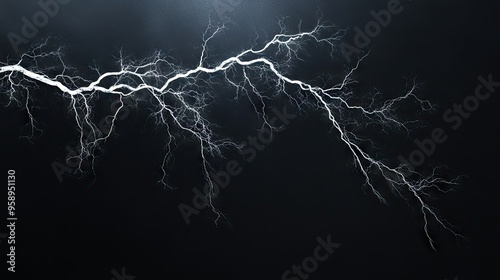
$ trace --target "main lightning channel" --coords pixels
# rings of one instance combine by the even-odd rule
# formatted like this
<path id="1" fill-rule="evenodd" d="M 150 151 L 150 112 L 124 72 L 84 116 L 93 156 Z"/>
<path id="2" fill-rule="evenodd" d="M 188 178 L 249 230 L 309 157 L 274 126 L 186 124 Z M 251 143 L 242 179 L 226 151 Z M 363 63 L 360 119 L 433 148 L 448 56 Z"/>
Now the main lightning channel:
<path id="1" fill-rule="evenodd" d="M 403 165 L 393 167 L 363 151 L 359 144 L 361 138 L 353 132 L 346 129 L 347 125 L 364 121 L 386 126 L 395 126 L 405 129 L 407 123 L 399 121 L 394 115 L 398 103 L 410 99 L 420 105 L 418 109 L 427 110 L 432 106 L 426 101 L 419 98 L 415 93 L 418 87 L 415 82 L 406 93 L 396 98 L 387 100 L 377 107 L 371 101 L 368 106 L 352 105 L 349 99 L 353 94 L 348 87 L 356 82 L 352 77 L 364 57 L 360 59 L 354 67 L 347 71 L 339 83 L 331 86 L 318 86 L 289 76 L 286 70 L 296 60 L 301 60 L 300 55 L 309 43 L 329 48 L 331 57 L 345 32 L 319 22 L 314 29 L 287 35 L 284 28 L 261 48 L 249 48 L 214 65 L 207 63 L 209 43 L 225 30 L 225 26 L 214 27 L 210 24 L 203 37 L 202 49 L 198 65 L 192 69 L 183 69 L 159 52 L 137 64 L 126 61 L 120 52 L 120 71 L 100 73 L 97 68 L 98 76 L 93 82 L 71 73 L 72 69 L 63 62 L 61 51 L 42 51 L 49 45 L 48 41 L 39 45 L 30 53 L 23 54 L 16 64 L 0 63 L 0 88 L 6 91 L 11 102 L 22 104 L 18 94 L 24 92 L 28 101 L 36 83 L 55 88 L 71 99 L 70 109 L 74 116 L 80 135 L 79 139 L 80 149 L 76 157 L 80 163 L 79 170 L 83 161 L 92 157 L 96 149 L 111 136 L 121 109 L 125 106 L 124 98 L 132 98 L 140 92 L 148 92 L 152 103 L 156 105 L 153 114 L 167 129 L 168 137 L 165 148 L 166 152 L 161 168 L 163 172 L 160 182 L 169 188 L 167 164 L 171 161 L 171 153 L 177 139 L 172 126 L 195 138 L 199 144 L 201 151 L 203 174 L 210 187 L 207 198 L 209 206 L 216 215 L 215 223 L 225 215 L 214 206 L 215 184 L 209 175 L 212 170 L 211 157 L 220 156 L 224 147 L 242 148 L 230 139 L 218 138 L 213 129 L 214 125 L 206 116 L 205 111 L 213 97 L 210 93 L 214 76 L 219 75 L 239 92 L 247 96 L 266 126 L 276 130 L 267 120 L 266 101 L 274 96 L 264 96 L 258 85 L 263 79 L 268 84 L 274 84 L 278 90 L 276 95 L 286 96 L 301 110 L 307 107 L 324 112 L 334 129 L 353 156 L 354 163 L 364 177 L 364 184 L 383 204 L 388 202 L 375 187 L 373 177 L 381 175 L 401 197 L 408 200 L 407 193 L 417 202 L 424 221 L 424 230 L 431 246 L 435 249 L 434 241 L 429 232 L 429 218 L 433 218 L 439 225 L 453 233 L 455 237 L 462 237 L 425 202 L 431 191 L 448 192 L 450 187 L 457 184 L 456 180 L 446 180 L 438 176 L 435 169 L 428 177 L 409 169 Z M 93 108 L 91 101 L 97 94 L 106 94 L 119 98 L 121 107 L 112 115 L 111 129 L 103 134 L 92 120 Z M 61 73 L 49 75 L 53 68 L 44 69 L 38 62 L 45 59 L 59 61 L 63 69 Z M 32 126 L 36 128 L 29 102 L 25 102 Z M 360 120 L 342 118 L 347 114 L 358 114 Z M 235 69 L 241 69 L 241 79 L 236 80 Z M 289 92 L 290 87 L 296 88 L 300 94 L 294 95 Z M 258 97 L 259 105 L 250 96 Z M 91 137 L 83 131 L 90 131 Z"/>

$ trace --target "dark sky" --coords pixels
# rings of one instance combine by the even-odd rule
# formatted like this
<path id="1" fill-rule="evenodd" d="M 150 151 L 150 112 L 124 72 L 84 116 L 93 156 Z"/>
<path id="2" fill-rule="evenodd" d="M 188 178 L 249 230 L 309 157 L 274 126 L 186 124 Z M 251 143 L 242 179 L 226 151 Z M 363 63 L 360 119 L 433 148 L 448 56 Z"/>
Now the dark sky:
<path id="1" fill-rule="evenodd" d="M 449 136 L 417 171 L 428 172 L 435 166 L 447 165 L 447 177 L 464 176 L 456 190 L 428 202 L 467 239 L 458 239 L 432 221 L 429 226 L 438 250 L 432 251 L 423 230 L 423 221 L 418 208 L 391 194 L 383 181 L 376 183 L 389 200 L 385 206 L 368 190 L 361 188 L 363 181 L 351 163 L 352 158 L 322 113 L 311 111 L 295 119 L 251 163 L 243 163 L 243 172 L 232 179 L 217 203 L 231 223 L 215 225 L 206 213 L 195 216 L 187 226 L 177 207 L 181 203 L 190 203 L 194 188 L 201 188 L 199 150 L 194 142 L 180 142 L 172 170 L 172 182 L 179 189 L 172 191 L 158 186 L 165 131 L 147 119 L 147 106 L 143 104 L 117 127 L 117 135 L 107 142 L 96 163 L 95 176 L 88 174 L 82 178 L 67 175 L 60 183 L 52 168 L 52 162 L 64 160 L 67 145 L 73 145 L 77 139 L 74 123 L 67 111 L 68 102 L 51 89 L 41 87 L 36 98 L 36 117 L 44 133 L 29 141 L 23 138 L 28 118 L 25 111 L 16 106 L 4 107 L 6 100 L 2 97 L 0 163 L 2 173 L 15 168 L 17 176 L 16 198 L 18 209 L 16 279 L 110 279 L 123 268 L 137 280 L 156 279 L 281 279 L 284 272 L 313 254 L 319 236 L 324 239 L 329 235 L 340 245 L 307 279 L 465 279 L 498 278 L 499 249 L 498 162 L 498 90 L 454 131 L 443 119 L 443 113 L 473 94 L 480 75 L 500 80 L 498 47 L 500 43 L 495 1 L 401 1 L 404 8 L 371 42 L 369 55 L 356 73 L 360 95 L 376 88 L 386 96 L 393 96 L 404 91 L 405 78 L 416 79 L 423 84 L 418 93 L 437 106 L 433 113 L 417 114 L 414 107 L 403 108 L 402 117 L 417 118 L 420 122 L 409 135 L 395 129 L 388 134 L 370 131 L 365 136 L 374 139 L 380 149 L 374 151 L 395 159 L 400 154 L 406 156 L 417 147 L 412 140 L 427 138 L 435 128 L 443 128 Z M 22 34 L 22 17 L 30 18 L 41 9 L 36 0 L 28 4 L 13 0 L 0 0 L 0 61 L 12 60 L 49 35 L 57 39 L 72 65 L 86 74 L 90 64 L 113 70 L 119 49 L 137 59 L 146 57 L 158 49 L 174 57 L 186 68 L 196 66 L 202 37 L 211 17 L 214 25 L 221 22 L 212 0 L 157 1 L 71 0 L 16 53 L 7 38 L 10 32 Z M 303 28 L 314 26 L 320 13 L 324 20 L 347 30 L 345 42 L 352 42 L 355 27 L 363 27 L 374 18 L 369 11 L 386 9 L 388 1 L 308 0 L 244 0 L 224 15 L 229 19 L 227 32 L 216 41 L 210 50 L 215 60 L 232 55 L 250 46 L 257 36 L 263 41 L 279 32 L 278 20 L 284 18 L 293 32 L 302 20 Z M 294 72 L 298 78 L 324 73 L 334 74 L 336 67 L 317 59 Z M 244 126 L 246 115 L 242 113 L 228 123 L 239 128 L 224 132 L 245 137 L 258 133 Z M 238 104 L 225 99 L 226 92 L 218 90 L 226 118 L 239 109 Z M 4 260 L 8 245 L 2 239 L 0 260 Z M 245 162 L 237 153 L 228 152 L 227 158 Z M 350 66 L 346 61 L 337 61 L 343 66 Z M 215 162 L 221 166 L 229 160 Z"/>

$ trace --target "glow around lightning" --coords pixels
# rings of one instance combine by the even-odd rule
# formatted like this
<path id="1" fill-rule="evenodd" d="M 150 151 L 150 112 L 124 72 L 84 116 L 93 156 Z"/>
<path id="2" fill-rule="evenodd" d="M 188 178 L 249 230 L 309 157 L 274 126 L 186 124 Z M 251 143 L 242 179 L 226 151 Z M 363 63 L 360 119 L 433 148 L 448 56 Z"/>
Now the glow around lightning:
<path id="1" fill-rule="evenodd" d="M 351 153 L 356 167 L 363 176 L 365 185 L 381 202 L 386 203 L 385 199 L 375 187 L 374 178 L 381 175 L 391 186 L 394 192 L 408 201 L 416 201 L 424 221 L 424 229 L 430 244 L 434 249 L 434 242 L 428 231 L 429 222 L 433 220 L 458 237 L 452 226 L 438 216 L 426 202 L 434 191 L 447 192 L 457 182 L 445 180 L 437 176 L 435 171 L 425 176 L 410 170 L 404 165 L 390 166 L 387 160 L 379 159 L 363 151 L 359 144 L 364 140 L 347 126 L 375 124 L 383 128 L 396 127 L 407 131 L 407 122 L 398 121 L 394 113 L 402 101 L 412 101 L 418 105 L 418 110 L 430 110 L 430 104 L 416 96 L 417 84 L 412 84 L 409 89 L 397 98 L 377 102 L 377 98 L 371 97 L 364 105 L 352 104 L 354 95 L 351 85 L 356 84 L 353 75 L 363 58 L 354 67 L 345 71 L 338 83 L 331 85 L 305 81 L 294 78 L 290 73 L 295 62 L 303 61 L 309 45 L 327 49 L 331 59 L 338 51 L 337 47 L 344 32 L 331 26 L 318 23 L 313 30 L 288 34 L 282 23 L 282 31 L 264 45 L 251 47 L 217 62 L 211 62 L 209 51 L 210 42 L 218 36 L 222 36 L 226 27 L 209 25 L 203 37 L 198 64 L 191 68 L 181 67 L 175 59 L 159 52 L 141 61 L 129 61 L 120 54 L 116 71 L 103 73 L 96 67 L 91 67 L 95 77 L 91 79 L 79 76 L 76 70 L 64 64 L 62 49 L 50 50 L 50 42 L 46 41 L 22 56 L 17 63 L 2 63 L 0 69 L 0 87 L 9 99 L 8 104 L 22 105 L 28 113 L 32 132 L 39 129 L 33 115 L 31 102 L 39 86 L 47 86 L 56 90 L 57 94 L 70 100 L 69 111 L 80 133 L 79 141 L 80 149 L 76 158 L 81 164 L 86 160 L 95 160 L 94 154 L 112 134 L 117 118 L 127 99 L 136 102 L 147 100 L 152 110 L 151 116 L 155 118 L 158 125 L 165 126 L 168 136 L 165 143 L 165 155 L 161 168 L 164 176 L 158 181 L 166 186 L 172 188 L 168 183 L 169 168 L 176 143 L 185 137 L 194 139 L 200 148 L 203 174 L 210 187 L 207 200 L 218 221 L 224 215 L 214 207 L 215 194 L 214 183 L 208 173 L 214 170 L 211 163 L 214 158 L 221 157 L 226 148 L 242 148 L 230 139 L 218 137 L 214 130 L 217 125 L 208 118 L 207 111 L 211 104 L 221 98 L 227 98 L 215 90 L 221 83 L 231 88 L 235 98 L 248 98 L 263 126 L 276 130 L 270 123 L 266 114 L 272 100 L 283 96 L 301 111 L 310 110 L 321 111 L 326 115 L 334 131 Z M 94 117 L 96 100 L 105 96 L 119 100 L 120 107 L 111 117 L 111 129 L 105 134 L 99 129 Z"/>

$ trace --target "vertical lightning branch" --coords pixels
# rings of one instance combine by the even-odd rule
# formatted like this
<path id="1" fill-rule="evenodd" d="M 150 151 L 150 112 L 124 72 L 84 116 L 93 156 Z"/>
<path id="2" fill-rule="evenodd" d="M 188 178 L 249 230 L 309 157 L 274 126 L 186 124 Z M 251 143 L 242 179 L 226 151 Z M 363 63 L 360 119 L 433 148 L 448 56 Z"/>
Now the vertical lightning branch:
<path id="1" fill-rule="evenodd" d="M 458 237 L 452 226 L 438 216 L 426 202 L 432 191 L 447 192 L 457 182 L 441 179 L 435 171 L 426 176 L 409 170 L 404 165 L 390 166 L 390 161 L 379 159 L 362 150 L 360 143 L 370 139 L 364 139 L 354 130 L 347 127 L 377 125 L 382 129 L 396 128 L 406 130 L 409 123 L 398 120 L 395 113 L 402 102 L 410 101 L 417 105 L 417 110 L 431 110 L 431 104 L 415 95 L 419 84 L 413 83 L 405 93 L 394 99 L 384 100 L 378 93 L 362 102 L 354 94 L 352 85 L 356 83 L 353 76 L 363 58 L 353 68 L 345 70 L 336 84 L 304 81 L 293 76 L 294 65 L 306 61 L 308 48 L 312 47 L 326 49 L 331 59 L 340 52 L 338 47 L 344 31 L 319 22 L 313 30 L 289 34 L 281 22 L 281 32 L 264 44 L 244 50 L 221 61 L 213 62 L 209 52 L 210 42 L 222 34 L 226 27 L 209 25 L 203 37 L 198 64 L 191 68 L 181 67 L 174 58 L 158 52 L 140 61 L 133 61 L 119 54 L 117 71 L 103 73 L 96 67 L 91 67 L 93 78 L 78 77 L 77 70 L 65 64 L 61 49 L 50 51 L 50 42 L 46 41 L 22 56 L 16 63 L 0 63 L 0 86 L 2 93 L 8 97 L 8 105 L 17 104 L 26 108 L 32 131 L 39 130 L 29 102 L 42 86 L 53 88 L 63 98 L 69 99 L 69 109 L 79 134 L 79 153 L 73 157 L 81 164 L 85 161 L 94 160 L 94 152 L 100 148 L 113 133 L 120 112 L 127 102 L 136 102 L 147 100 L 158 125 L 166 127 L 167 131 L 165 154 L 161 168 L 163 175 L 159 181 L 168 188 L 168 168 L 175 145 L 184 137 L 194 139 L 200 148 L 203 174 L 210 187 L 207 198 L 212 209 L 219 218 L 224 215 L 214 207 L 215 185 L 208 174 L 215 169 L 210 165 L 214 158 L 221 157 L 226 148 L 242 148 L 231 139 L 219 137 L 216 132 L 217 124 L 210 121 L 208 112 L 211 105 L 223 97 L 216 94 L 216 87 L 222 83 L 232 88 L 236 98 L 247 98 L 264 126 L 276 131 L 266 114 L 266 108 L 277 98 L 285 97 L 301 111 L 312 110 L 323 112 L 342 141 L 351 153 L 356 167 L 364 177 L 364 184 L 381 202 L 386 203 L 385 197 L 374 186 L 374 177 L 382 176 L 403 199 L 416 201 L 424 219 L 424 228 L 430 243 L 434 249 L 434 242 L 428 231 L 428 224 L 431 218 Z M 109 117 L 110 130 L 103 132 L 95 121 L 97 100 L 102 98 L 117 100 L 120 107 Z"/>

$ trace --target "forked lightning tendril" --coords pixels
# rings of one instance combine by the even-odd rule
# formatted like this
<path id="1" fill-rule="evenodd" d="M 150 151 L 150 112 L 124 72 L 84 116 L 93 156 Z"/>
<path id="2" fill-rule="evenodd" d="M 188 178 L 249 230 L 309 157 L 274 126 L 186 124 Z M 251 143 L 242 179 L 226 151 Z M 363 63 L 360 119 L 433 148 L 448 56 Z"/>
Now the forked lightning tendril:
<path id="1" fill-rule="evenodd" d="M 395 111 L 403 101 L 414 101 L 420 110 L 429 110 L 432 105 L 416 96 L 417 84 L 413 83 L 405 93 L 397 98 L 381 101 L 378 93 L 363 102 L 356 99 L 351 86 L 356 83 L 353 76 L 363 58 L 353 67 L 346 71 L 333 85 L 328 80 L 322 83 L 305 81 L 292 77 L 293 65 L 304 61 L 303 56 L 310 46 L 326 49 L 330 60 L 336 53 L 338 44 L 344 33 L 332 26 L 318 23 L 311 31 L 288 34 L 281 23 L 282 31 L 260 47 L 253 47 L 215 63 L 209 55 L 209 44 L 227 27 L 209 25 L 204 35 L 199 60 L 195 67 L 185 69 L 173 58 L 158 52 L 146 59 L 136 62 L 125 59 L 121 53 L 118 59 L 119 70 L 103 73 L 96 67 L 92 67 L 93 81 L 77 75 L 76 70 L 66 65 L 63 59 L 61 50 L 45 51 L 50 44 L 46 41 L 22 56 L 16 64 L 0 63 L 0 87 L 8 96 L 9 104 L 16 103 L 25 107 L 28 113 L 32 132 L 38 129 L 30 104 L 35 90 L 41 85 L 54 88 L 70 101 L 70 111 L 80 132 L 78 160 L 80 164 L 89 159 L 94 160 L 94 152 L 111 136 L 117 121 L 117 117 L 127 100 L 137 102 L 147 99 L 152 111 L 151 115 L 168 130 L 162 167 L 163 175 L 159 182 L 168 187 L 168 170 L 174 146 L 180 136 L 193 137 L 200 146 L 203 174 L 210 186 L 207 198 L 210 207 L 217 216 L 215 222 L 224 215 L 214 207 L 215 187 L 209 173 L 214 170 L 210 163 L 214 157 L 222 156 L 223 149 L 242 147 L 228 138 L 219 137 L 215 131 L 216 124 L 210 121 L 208 112 L 211 104 L 224 97 L 216 95 L 215 88 L 222 85 L 232 88 L 236 98 L 246 97 L 252 105 L 263 126 L 273 130 L 279 129 L 269 122 L 266 112 L 272 101 L 284 96 L 301 111 L 308 109 L 319 110 L 326 114 L 334 130 L 352 154 L 356 167 L 362 174 L 366 186 L 385 204 L 385 199 L 374 186 L 374 176 L 381 176 L 392 186 L 395 193 L 406 199 L 412 198 L 418 204 L 424 220 L 424 229 L 431 246 L 436 248 L 428 230 L 429 217 L 458 237 L 462 237 L 426 203 L 432 191 L 446 192 L 457 182 L 442 179 L 434 172 L 427 176 L 409 170 L 403 164 L 391 167 L 389 162 L 378 159 L 362 150 L 360 143 L 364 140 L 352 129 L 347 129 L 353 125 L 357 127 L 369 124 L 379 125 L 383 129 L 393 126 L 406 130 L 408 122 L 399 121 L 395 116 Z M 111 116 L 110 129 L 104 133 L 95 122 L 95 100 L 104 96 L 118 99 L 120 106 Z"/>

